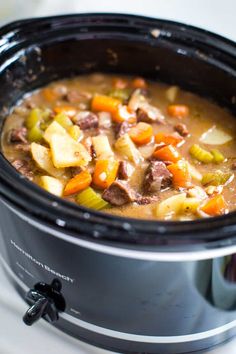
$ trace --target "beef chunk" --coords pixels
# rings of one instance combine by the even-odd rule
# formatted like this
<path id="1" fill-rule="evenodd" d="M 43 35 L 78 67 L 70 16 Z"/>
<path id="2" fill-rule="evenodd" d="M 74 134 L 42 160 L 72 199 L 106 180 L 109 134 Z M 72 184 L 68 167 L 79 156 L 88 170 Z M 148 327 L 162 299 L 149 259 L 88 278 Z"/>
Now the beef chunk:
<path id="1" fill-rule="evenodd" d="M 84 170 L 80 167 L 71 167 L 70 170 L 71 177 L 75 177 L 75 176 L 83 171 Z"/>
<path id="2" fill-rule="evenodd" d="M 124 180 L 128 180 L 130 176 L 131 176 L 133 171 L 133 167 L 126 161 L 120 161 L 118 172 L 118 175 L 119 179 Z"/>
<path id="3" fill-rule="evenodd" d="M 171 174 L 166 167 L 166 166 L 163 162 L 159 161 L 151 161 L 147 169 L 145 174 L 143 187 L 145 192 L 149 193 L 154 192 L 158 192 L 162 189 L 166 188 L 167 187 L 171 184 L 172 179 L 172 175 Z"/>
<path id="4" fill-rule="evenodd" d="M 30 151 L 30 144 L 28 143 L 24 144 L 17 144 L 14 146 L 15 150 L 24 152 L 25 153 L 31 152 Z"/>
<path id="5" fill-rule="evenodd" d="M 157 201 L 158 200 L 158 196 L 157 195 L 149 196 L 145 196 L 139 195 L 136 200 L 136 202 L 140 205 L 145 205 L 153 203 Z"/>
<path id="6" fill-rule="evenodd" d="M 131 127 L 132 125 L 126 121 L 124 121 L 124 122 L 116 124 L 115 127 L 115 132 L 116 138 L 118 138 L 127 133 Z"/>
<path id="7" fill-rule="evenodd" d="M 233 170 L 236 170 L 236 162 L 233 162 L 231 166 L 232 171 Z"/>
<path id="8" fill-rule="evenodd" d="M 90 100 L 92 96 L 89 92 L 81 91 L 75 90 L 77 89 L 69 89 L 65 97 L 67 101 L 71 103 L 77 103 L 83 101 L 83 102 L 86 101 Z"/>
<path id="9" fill-rule="evenodd" d="M 9 131 L 8 140 L 11 143 L 27 143 L 27 129 L 24 127 L 19 127 L 21 128 L 12 129 Z"/>
<path id="10" fill-rule="evenodd" d="M 118 172 L 118 174 L 119 178 L 123 180 L 127 180 L 129 177 L 127 169 L 127 162 L 125 161 L 120 161 Z"/>
<path id="11" fill-rule="evenodd" d="M 78 125 L 82 130 L 86 130 L 94 128 L 98 128 L 98 116 L 95 114 L 89 111 L 82 111 L 84 112 L 79 112 L 73 119 L 74 123 Z"/>
<path id="12" fill-rule="evenodd" d="M 143 104 L 137 111 L 137 118 L 138 122 L 143 121 L 141 122 L 152 123 L 161 123 L 163 124 L 165 119 L 163 115 L 159 109 L 155 107 L 150 105 L 151 104 L 145 103 L 147 104 Z"/>
<path id="13" fill-rule="evenodd" d="M 31 167 L 28 161 L 21 159 L 17 159 L 13 161 L 12 164 L 18 172 L 19 172 L 23 175 L 30 180 L 33 180 L 33 172 Z"/>
<path id="14" fill-rule="evenodd" d="M 127 182 L 119 180 L 118 180 L 114 182 L 106 189 L 105 189 L 101 197 L 112 205 L 117 206 L 121 206 L 128 203 L 132 202 L 136 200 L 136 194 L 134 190 L 129 186 Z"/>
<path id="15" fill-rule="evenodd" d="M 181 136 L 185 137 L 189 135 L 189 132 L 185 124 L 181 123 L 180 123 L 176 125 L 175 124 L 174 128 Z"/>

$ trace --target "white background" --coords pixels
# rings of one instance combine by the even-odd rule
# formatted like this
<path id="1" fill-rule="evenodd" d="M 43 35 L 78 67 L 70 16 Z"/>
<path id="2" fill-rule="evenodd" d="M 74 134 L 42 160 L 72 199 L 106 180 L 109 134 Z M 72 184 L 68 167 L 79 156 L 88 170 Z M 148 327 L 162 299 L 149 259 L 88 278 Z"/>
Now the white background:
<path id="1" fill-rule="evenodd" d="M 26 17 L 47 15 L 78 12 L 117 12 L 147 15 L 154 17 L 171 19 L 204 28 L 225 36 L 236 41 L 236 0 L 125 0 L 26 0 L 0 0 L 0 23 L 5 23 L 11 20 Z M 16 294 L 13 287 L 9 284 L 0 266 L 0 354 L 41 354 L 45 353 L 50 354 L 102 354 L 109 353 L 104 350 L 95 348 L 71 338 L 59 332 L 47 324 L 41 321 L 31 328 L 24 326 L 21 319 L 22 315 L 26 309 L 26 305 Z M 211 354 L 236 354 L 236 340 L 211 351 Z"/>

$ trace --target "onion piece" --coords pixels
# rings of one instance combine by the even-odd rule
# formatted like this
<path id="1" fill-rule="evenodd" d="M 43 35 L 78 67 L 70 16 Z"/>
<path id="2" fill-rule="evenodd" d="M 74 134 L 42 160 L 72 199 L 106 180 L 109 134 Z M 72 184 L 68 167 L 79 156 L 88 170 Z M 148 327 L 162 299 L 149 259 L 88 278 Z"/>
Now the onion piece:
<path id="1" fill-rule="evenodd" d="M 191 175 L 191 177 L 197 181 L 201 182 L 202 178 L 202 174 L 191 164 L 188 162 L 187 162 L 190 175 Z"/>
<path id="2" fill-rule="evenodd" d="M 215 126 L 213 126 L 207 131 L 202 134 L 200 138 L 200 141 L 205 144 L 212 145 L 221 145 L 225 144 L 233 139 L 233 137 L 227 133 L 220 129 Z"/>

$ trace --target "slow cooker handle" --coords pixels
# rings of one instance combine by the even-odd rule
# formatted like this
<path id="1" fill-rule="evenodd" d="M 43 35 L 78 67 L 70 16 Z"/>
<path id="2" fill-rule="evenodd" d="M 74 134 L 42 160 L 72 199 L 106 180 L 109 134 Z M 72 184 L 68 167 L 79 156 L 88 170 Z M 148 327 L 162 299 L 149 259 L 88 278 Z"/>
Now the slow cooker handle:
<path id="1" fill-rule="evenodd" d="M 64 298 L 62 294 L 61 295 L 61 290 L 62 286 L 60 280 L 54 279 L 51 284 L 47 284 L 43 282 L 35 284 L 34 288 L 29 290 L 26 295 L 26 300 L 30 307 L 26 312 L 23 318 L 24 323 L 29 326 L 33 324 L 41 318 L 45 319 L 49 322 L 53 322 L 57 321 L 59 317 L 57 313 L 65 311 L 65 307 L 66 307 Z"/>

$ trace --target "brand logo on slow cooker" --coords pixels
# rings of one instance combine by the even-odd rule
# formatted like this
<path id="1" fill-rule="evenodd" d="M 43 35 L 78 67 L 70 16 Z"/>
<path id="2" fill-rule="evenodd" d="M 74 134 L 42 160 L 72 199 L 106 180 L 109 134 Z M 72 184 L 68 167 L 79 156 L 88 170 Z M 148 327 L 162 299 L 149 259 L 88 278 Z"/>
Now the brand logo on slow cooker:
<path id="1" fill-rule="evenodd" d="M 68 276 L 62 274 L 52 269 L 47 265 L 41 262 L 36 259 L 31 255 L 25 251 L 12 240 L 10 241 L 12 246 L 13 245 L 16 249 L 33 262 L 44 269 L 45 270 L 62 279 L 71 283 L 74 283 L 74 279 L 73 279 Z"/>

